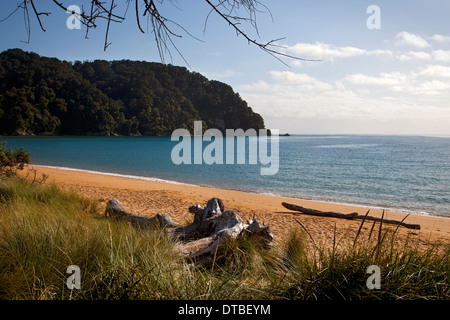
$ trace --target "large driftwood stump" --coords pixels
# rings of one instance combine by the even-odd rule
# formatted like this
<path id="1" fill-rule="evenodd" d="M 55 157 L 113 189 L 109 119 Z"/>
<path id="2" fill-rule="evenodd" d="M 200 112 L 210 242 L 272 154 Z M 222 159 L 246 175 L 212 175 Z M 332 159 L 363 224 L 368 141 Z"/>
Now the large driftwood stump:
<path id="1" fill-rule="evenodd" d="M 225 209 L 222 199 L 216 198 L 209 199 L 204 209 L 199 205 L 194 205 L 189 208 L 189 212 L 194 215 L 192 224 L 184 226 L 175 223 L 168 214 L 158 214 L 152 218 L 141 216 L 128 212 L 118 200 L 110 200 L 107 205 L 105 212 L 105 216 L 125 220 L 141 227 L 148 227 L 153 228 L 157 226 L 162 227 L 173 237 L 181 242 L 177 245 L 179 251 L 185 258 L 194 260 L 201 263 L 207 262 L 211 260 L 218 247 L 224 244 L 227 239 L 232 238 L 234 239 L 248 237 L 254 238 L 261 247 L 270 248 L 273 239 L 273 235 L 270 230 L 269 226 L 259 223 L 255 217 L 246 223 L 244 223 L 241 217 L 233 211 Z"/>

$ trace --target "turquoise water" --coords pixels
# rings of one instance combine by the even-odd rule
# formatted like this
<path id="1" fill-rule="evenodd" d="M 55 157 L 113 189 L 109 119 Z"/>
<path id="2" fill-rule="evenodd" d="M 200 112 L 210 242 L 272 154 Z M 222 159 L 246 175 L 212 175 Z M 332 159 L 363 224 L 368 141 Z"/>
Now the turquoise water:
<path id="1" fill-rule="evenodd" d="M 32 163 L 41 165 L 72 168 L 101 172 L 161 179 L 184 183 L 234 189 L 272 195 L 280 195 L 297 198 L 393 209 L 413 213 L 450 216 L 450 137 L 401 136 L 313 135 L 298 135 L 279 138 L 279 169 L 277 175 L 267 176 L 260 175 L 260 168 L 264 165 L 236 164 L 208 165 L 204 164 L 176 165 L 171 161 L 171 150 L 179 142 L 172 142 L 169 137 L 8 137 L 0 140 L 7 140 L 9 147 L 24 147 L 32 153 Z M 210 142 L 202 142 L 205 147 Z"/>

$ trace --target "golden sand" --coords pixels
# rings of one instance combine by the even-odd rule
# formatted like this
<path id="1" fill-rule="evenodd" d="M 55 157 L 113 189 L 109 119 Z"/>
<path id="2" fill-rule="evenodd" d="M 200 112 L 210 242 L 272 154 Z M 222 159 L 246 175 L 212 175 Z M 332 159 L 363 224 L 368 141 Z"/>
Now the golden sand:
<path id="1" fill-rule="evenodd" d="M 204 206 L 207 200 L 213 197 L 217 197 L 222 199 L 227 210 L 234 210 L 245 220 L 250 219 L 255 215 L 258 220 L 269 225 L 276 241 L 282 240 L 293 228 L 298 229 L 302 228 L 296 219 L 307 229 L 316 243 L 329 244 L 339 241 L 352 240 L 361 224 L 361 220 L 350 220 L 334 218 L 302 215 L 286 209 L 281 205 L 283 201 L 323 211 L 331 211 L 343 213 L 357 212 L 363 216 L 370 209 L 369 216 L 382 217 L 382 210 L 369 208 L 279 197 L 213 188 L 142 180 L 67 170 L 41 167 L 35 166 L 38 174 L 44 173 L 49 176 L 47 182 L 53 182 L 62 187 L 76 191 L 82 195 L 100 201 L 105 208 L 108 200 L 117 199 L 132 213 L 151 217 L 158 213 L 168 213 L 176 223 L 189 224 L 192 220 L 192 216 L 188 211 L 189 206 L 197 204 Z M 400 227 L 398 237 L 403 238 L 407 236 L 418 239 L 422 246 L 426 246 L 431 243 L 450 244 L 450 218 L 410 214 L 404 222 L 414 224 L 420 224 L 421 230 L 414 230 Z M 396 212 L 385 211 L 384 219 L 401 220 L 408 214 Z M 374 222 L 366 222 L 363 227 L 362 232 L 368 234 Z M 364 242 L 364 237 L 359 238 Z"/>

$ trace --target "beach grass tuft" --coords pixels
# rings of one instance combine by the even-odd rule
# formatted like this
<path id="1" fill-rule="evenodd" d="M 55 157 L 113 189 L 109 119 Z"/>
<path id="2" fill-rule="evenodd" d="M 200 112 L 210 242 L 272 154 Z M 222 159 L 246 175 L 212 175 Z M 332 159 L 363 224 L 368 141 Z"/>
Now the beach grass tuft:
<path id="1" fill-rule="evenodd" d="M 304 300 L 417 299 L 449 299 L 450 290 L 449 281 L 449 247 L 430 245 L 424 249 L 408 239 L 399 243 L 398 229 L 386 228 L 382 223 L 372 224 L 369 235 L 360 233 L 365 220 L 350 245 L 341 243 L 335 233 L 332 245 L 326 246 L 316 243 L 306 228 L 299 221 L 299 226 L 291 231 L 288 237 L 270 249 L 262 249 L 252 239 L 230 240 L 218 249 L 211 264 L 200 266 L 192 265 L 177 254 L 175 241 L 162 229 L 142 229 L 128 223 L 105 218 L 99 202 L 82 197 L 75 192 L 65 191 L 50 183 L 34 184 L 22 178 L 10 177 L 0 180 L 0 299 L 80 299 L 87 300 L 162 299 L 210 300 L 215 299 L 300 299 Z M 67 286 L 67 268 L 72 265 L 80 266 L 81 274 L 81 288 L 70 290 Z M 380 268 L 380 289 L 369 289 L 367 268 L 373 264 Z"/>

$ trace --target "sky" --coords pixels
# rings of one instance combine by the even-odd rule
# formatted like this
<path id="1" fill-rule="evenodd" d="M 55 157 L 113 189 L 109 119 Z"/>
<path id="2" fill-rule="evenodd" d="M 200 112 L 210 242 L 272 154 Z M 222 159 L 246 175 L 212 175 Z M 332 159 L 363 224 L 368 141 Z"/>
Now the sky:
<path id="1" fill-rule="evenodd" d="M 285 54 L 314 61 L 305 61 L 283 58 L 282 62 L 249 43 L 208 7 L 204 0 L 159 0 L 160 12 L 175 21 L 171 25 L 175 33 L 181 36 L 173 39 L 182 56 L 174 49 L 164 57 L 164 62 L 186 67 L 191 71 L 201 73 L 209 78 L 227 83 L 257 112 L 264 118 L 266 127 L 294 134 L 379 134 L 450 135 L 450 1 L 446 0 L 314 0 L 279 0 L 275 1 L 261 0 L 256 18 L 257 30 L 244 22 L 240 25 L 252 38 L 264 44 L 275 39 L 276 49 Z M 99 24 L 98 28 L 90 31 L 87 40 L 85 28 L 69 29 L 66 22 L 70 15 L 57 7 L 52 1 L 35 0 L 36 7 L 43 12 L 53 12 L 48 16 L 40 15 L 45 31 L 41 31 L 35 15 L 30 15 L 31 31 L 29 41 L 25 26 L 23 11 L 19 10 L 5 21 L 0 22 L 0 51 L 16 48 L 67 61 L 104 59 L 109 60 L 133 60 L 161 62 L 152 33 L 142 34 L 137 27 L 133 2 L 126 14 L 125 22 L 112 24 L 108 36 L 109 47 L 104 51 L 106 22 Z M 2 3 L 1 20 L 14 10 L 19 0 Z M 85 5 L 90 1 L 64 0 L 63 5 Z M 126 13 L 125 1 L 117 1 L 117 13 Z M 141 24 L 147 31 L 147 19 L 142 17 Z"/>

